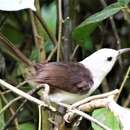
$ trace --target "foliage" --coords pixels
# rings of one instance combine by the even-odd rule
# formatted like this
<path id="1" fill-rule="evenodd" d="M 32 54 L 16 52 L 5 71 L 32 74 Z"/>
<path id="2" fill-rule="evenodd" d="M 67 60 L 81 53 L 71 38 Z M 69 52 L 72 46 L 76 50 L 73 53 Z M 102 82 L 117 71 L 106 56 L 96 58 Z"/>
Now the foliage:
<path id="1" fill-rule="evenodd" d="M 100 109 L 98 109 L 94 111 L 92 115 L 94 115 L 92 116 L 96 118 L 94 119 L 100 120 L 100 122 L 104 124 L 113 130 L 122 130 L 120 128 L 120 124 L 118 119 L 114 116 L 112 112 L 111 113 L 108 109 L 102 108 Z M 94 130 L 103 130 L 103 129 L 99 127 L 93 123 L 92 122 L 92 126 Z"/>
<path id="2" fill-rule="evenodd" d="M 118 2 L 117 2 L 115 3 L 114 3 L 108 6 L 104 9 L 102 11 L 98 12 L 95 14 L 89 17 L 84 21 L 77 27 L 75 29 L 72 34 L 73 38 L 80 43 L 83 43 L 80 45 L 86 46 L 83 44 L 87 43 L 85 41 L 89 40 L 86 38 L 90 37 L 90 36 L 99 24 L 104 20 L 113 15 L 117 13 L 122 9 L 125 8 L 123 4 Z"/>
<path id="3" fill-rule="evenodd" d="M 25 123 L 20 125 L 20 130 L 35 130 L 35 129 L 31 123 Z"/>

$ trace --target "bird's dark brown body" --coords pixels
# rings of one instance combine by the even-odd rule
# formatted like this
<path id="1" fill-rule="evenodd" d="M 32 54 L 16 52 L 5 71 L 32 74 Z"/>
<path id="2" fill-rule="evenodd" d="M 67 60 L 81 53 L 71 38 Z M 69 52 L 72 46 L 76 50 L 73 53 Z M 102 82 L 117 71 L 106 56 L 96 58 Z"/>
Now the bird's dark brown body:
<path id="1" fill-rule="evenodd" d="M 92 86 L 93 82 L 92 76 L 89 70 L 85 68 L 82 64 L 78 63 L 70 63 L 64 64 L 66 63 L 48 62 L 50 63 L 40 64 L 36 64 L 35 66 L 36 72 L 30 79 L 39 84 L 43 84 L 45 83 L 50 85 L 52 89 L 58 88 L 59 89 L 67 91 L 73 93 L 82 93 L 80 94 L 87 92 L 90 88 Z"/>

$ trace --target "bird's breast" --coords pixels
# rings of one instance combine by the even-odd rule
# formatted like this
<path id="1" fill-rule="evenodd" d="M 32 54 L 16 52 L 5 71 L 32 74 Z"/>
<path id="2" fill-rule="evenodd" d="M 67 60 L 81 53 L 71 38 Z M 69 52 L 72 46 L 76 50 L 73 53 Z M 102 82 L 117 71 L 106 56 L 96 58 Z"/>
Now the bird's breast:
<path id="1" fill-rule="evenodd" d="M 77 94 L 76 92 L 76 94 L 61 90 L 58 90 L 58 91 L 49 95 L 49 97 L 50 101 L 54 102 L 58 103 L 56 102 L 61 102 L 69 104 L 72 104 L 78 101 L 87 97 L 89 95 L 85 94 Z"/>

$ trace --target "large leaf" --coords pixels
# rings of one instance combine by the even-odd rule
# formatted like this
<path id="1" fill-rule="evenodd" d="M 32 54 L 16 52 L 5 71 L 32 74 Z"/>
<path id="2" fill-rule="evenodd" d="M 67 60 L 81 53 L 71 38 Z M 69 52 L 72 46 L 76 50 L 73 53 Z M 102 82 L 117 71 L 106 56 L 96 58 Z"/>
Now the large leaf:
<path id="1" fill-rule="evenodd" d="M 44 19 L 49 29 L 53 34 L 54 36 L 56 32 L 56 22 L 57 16 L 56 7 L 56 3 L 54 2 L 52 3 L 48 6 L 43 6 L 41 11 L 42 15 L 42 16 Z M 46 42 L 45 43 L 45 49 L 46 53 L 48 53 L 53 49 L 53 45 L 51 40 L 49 38 L 46 32 L 44 37 Z M 35 56 L 36 57 L 35 53 L 33 57 Z"/>
<path id="2" fill-rule="evenodd" d="M 93 112 L 92 116 L 99 121 L 113 130 L 121 130 L 120 127 L 119 120 L 114 116 L 112 112 L 111 113 L 108 109 L 102 108 L 100 109 L 98 109 Z M 103 129 L 93 123 L 92 122 L 92 126 L 94 130 L 103 130 Z"/>
<path id="3" fill-rule="evenodd" d="M 85 42 L 86 38 L 86 37 L 90 36 L 90 35 L 95 29 L 99 24 L 100 22 L 109 17 L 115 14 L 120 11 L 120 10 L 124 8 L 123 4 L 122 4 L 118 2 L 114 3 L 106 7 L 106 8 L 99 12 L 89 17 L 77 27 L 76 27 L 72 33 L 72 37 L 77 41 L 78 41 L 78 42 L 83 44 Z"/>
<path id="4" fill-rule="evenodd" d="M 42 15 L 42 16 L 47 24 L 47 25 L 52 32 L 55 33 L 56 31 L 56 21 L 57 15 L 56 17 L 57 14 L 56 9 L 56 5 L 54 1 L 53 3 L 46 7 L 47 6 L 43 6 L 41 11 Z"/>
<path id="5" fill-rule="evenodd" d="M 92 50 L 93 49 L 92 38 L 90 36 L 86 36 L 86 38 L 83 45 L 85 45 L 83 47 L 87 49 Z"/>

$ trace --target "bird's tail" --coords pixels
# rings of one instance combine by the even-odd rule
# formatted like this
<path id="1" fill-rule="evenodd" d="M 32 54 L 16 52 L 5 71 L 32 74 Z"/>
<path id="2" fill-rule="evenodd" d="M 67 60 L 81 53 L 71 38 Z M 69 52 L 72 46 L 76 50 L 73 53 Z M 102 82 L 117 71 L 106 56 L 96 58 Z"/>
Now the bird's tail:
<path id="1" fill-rule="evenodd" d="M 21 51 L 12 44 L 12 42 L 10 42 L 1 32 L 0 35 L 0 44 L 2 48 L 3 46 L 5 50 L 6 49 L 8 52 L 9 53 L 18 60 L 22 61 L 21 62 L 29 67 L 30 66 L 31 68 L 33 64 L 32 63 Z"/>

